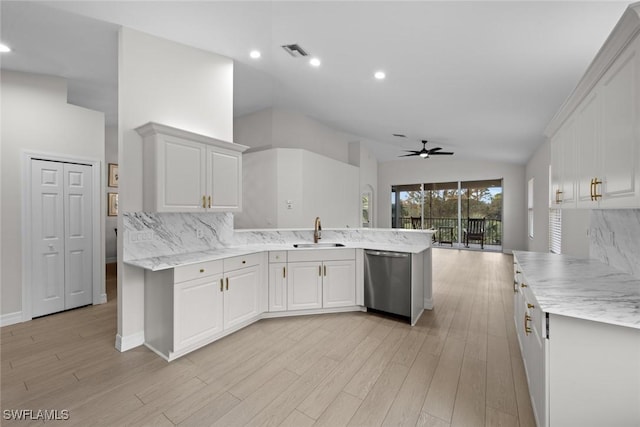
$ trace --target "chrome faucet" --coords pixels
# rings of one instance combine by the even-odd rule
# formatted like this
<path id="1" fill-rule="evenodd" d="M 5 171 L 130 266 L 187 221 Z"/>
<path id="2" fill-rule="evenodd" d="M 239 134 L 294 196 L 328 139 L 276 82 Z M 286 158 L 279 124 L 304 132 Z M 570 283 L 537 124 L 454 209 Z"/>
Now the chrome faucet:
<path id="1" fill-rule="evenodd" d="M 321 239 L 321 231 L 322 229 L 321 224 L 320 217 L 316 217 L 314 225 L 314 236 L 313 234 L 314 239 L 314 243 L 318 243 L 318 240 Z"/>

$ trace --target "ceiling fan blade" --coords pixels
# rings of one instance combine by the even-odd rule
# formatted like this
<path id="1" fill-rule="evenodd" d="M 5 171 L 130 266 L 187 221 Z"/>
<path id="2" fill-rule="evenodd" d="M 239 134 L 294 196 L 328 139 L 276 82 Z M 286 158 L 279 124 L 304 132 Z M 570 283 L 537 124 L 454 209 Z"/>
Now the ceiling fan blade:
<path id="1" fill-rule="evenodd" d="M 412 153 L 415 155 L 417 155 L 422 152 L 419 150 L 404 150 L 405 152 Z"/>
<path id="2" fill-rule="evenodd" d="M 434 148 L 433 148 L 429 150 L 427 150 L 431 153 L 441 150 L 443 149 L 440 147 L 436 147 Z"/>
<path id="3" fill-rule="evenodd" d="M 402 157 L 417 156 L 419 155 L 419 151 L 418 153 L 409 154 L 405 155 L 398 156 L 398 157 Z"/>
<path id="4" fill-rule="evenodd" d="M 431 155 L 452 155 L 455 153 L 451 152 L 444 152 L 441 151 L 437 152 L 433 152 L 429 154 Z"/>

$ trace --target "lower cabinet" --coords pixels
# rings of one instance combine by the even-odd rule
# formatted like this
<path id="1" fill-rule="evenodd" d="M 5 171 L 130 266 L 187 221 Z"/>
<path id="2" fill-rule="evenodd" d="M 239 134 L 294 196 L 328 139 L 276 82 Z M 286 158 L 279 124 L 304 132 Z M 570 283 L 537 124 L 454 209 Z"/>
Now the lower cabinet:
<path id="1" fill-rule="evenodd" d="M 157 272 L 145 271 L 145 344 L 166 359 L 171 360 L 207 344 L 257 319 L 264 310 L 263 298 L 266 294 L 261 285 L 266 282 L 262 279 L 263 254 L 259 253 L 202 263 Z"/>
<path id="2" fill-rule="evenodd" d="M 220 273 L 208 277 L 175 284 L 174 291 L 174 317 L 173 321 L 174 337 L 174 351 L 182 349 L 213 337 L 222 332 L 224 327 L 223 322 L 223 295 L 221 291 L 222 271 Z"/>
<path id="3" fill-rule="evenodd" d="M 303 250 L 289 251 L 287 268 L 289 276 L 287 287 L 287 310 L 302 310 L 356 306 L 356 274 L 355 249 L 330 249 L 328 250 Z"/>
<path id="4" fill-rule="evenodd" d="M 538 427 L 574 426 L 640 426 L 640 363 L 640 329 L 627 327 L 544 312 L 539 307 L 534 294 L 528 284 L 525 275 L 516 262 L 514 285 L 514 319 L 527 379 L 532 406 Z"/>
<path id="5" fill-rule="evenodd" d="M 224 302 L 224 322 L 223 320 L 224 329 L 228 329 L 243 323 L 255 317 L 260 314 L 259 305 L 260 286 L 259 269 L 259 265 L 252 266 L 229 272 L 225 271 Z"/>

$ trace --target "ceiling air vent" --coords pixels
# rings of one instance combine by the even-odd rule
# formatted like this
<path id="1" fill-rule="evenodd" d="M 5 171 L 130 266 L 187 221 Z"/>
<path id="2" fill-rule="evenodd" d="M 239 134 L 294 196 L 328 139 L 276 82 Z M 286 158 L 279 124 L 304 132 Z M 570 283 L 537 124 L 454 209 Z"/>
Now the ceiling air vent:
<path id="1" fill-rule="evenodd" d="M 282 45 L 282 48 L 292 56 L 295 57 L 301 57 L 308 56 L 308 53 L 297 44 L 290 44 L 288 45 Z"/>

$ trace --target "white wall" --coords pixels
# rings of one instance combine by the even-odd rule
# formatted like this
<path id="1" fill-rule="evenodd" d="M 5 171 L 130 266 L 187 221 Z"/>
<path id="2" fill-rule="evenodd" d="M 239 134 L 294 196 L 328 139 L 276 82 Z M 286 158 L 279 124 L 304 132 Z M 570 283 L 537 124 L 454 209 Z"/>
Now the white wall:
<path id="1" fill-rule="evenodd" d="M 114 126 L 107 126 L 105 133 L 105 169 L 104 173 L 105 177 L 105 181 L 108 185 L 108 165 L 111 163 L 118 164 L 118 128 Z M 105 227 L 105 254 L 107 263 L 116 262 L 117 258 L 117 238 L 115 230 L 117 226 L 117 216 L 106 216 Z M 118 187 L 107 187 L 107 193 L 118 193 Z"/>
<path id="2" fill-rule="evenodd" d="M 316 215 L 321 217 L 323 227 L 330 228 L 358 227 L 359 195 L 359 168 L 303 149 L 274 148 L 243 154 L 243 211 L 234 215 L 235 228 L 312 228 Z"/>
<path id="3" fill-rule="evenodd" d="M 228 141 L 233 141 L 233 61 L 227 58 L 129 29 L 122 28 L 119 35 L 119 133 L 118 137 L 119 189 L 119 209 L 123 212 L 142 211 L 142 141 L 134 129 L 150 121 L 156 122 Z M 142 344 L 144 337 L 144 276 L 142 270 L 122 264 L 122 236 L 118 235 L 118 334 L 115 346 L 123 350 Z M 122 218 L 118 217 L 118 228 L 123 229 Z"/>
<path id="4" fill-rule="evenodd" d="M 532 239 L 527 237 L 527 250 L 538 252 L 549 252 L 549 240 L 548 236 L 549 230 L 549 177 L 550 155 L 550 145 L 549 141 L 545 141 L 532 156 L 529 160 L 526 166 L 526 182 L 534 177 L 534 236 Z"/>
<path id="5" fill-rule="evenodd" d="M 234 124 L 235 142 L 255 148 L 265 146 L 271 146 L 281 148 L 301 148 L 346 163 L 348 162 L 348 142 L 355 140 L 354 136 L 338 131 L 298 112 L 272 108 L 268 108 L 257 112 L 236 118 Z"/>
<path id="6" fill-rule="evenodd" d="M 1 312 L 3 316 L 22 311 L 22 211 L 23 169 L 22 152 L 27 151 L 104 162 L 105 134 L 104 114 L 68 104 L 66 81 L 61 78 L 2 70 L 1 77 L 1 159 L 2 163 L 1 214 L 2 253 L 1 266 Z M 99 221 L 104 224 L 105 207 Z M 106 206 L 106 195 L 102 200 L 102 206 Z M 103 239 L 98 247 L 104 248 L 105 244 Z"/>
<path id="7" fill-rule="evenodd" d="M 503 228 L 504 232 L 503 245 L 503 252 L 510 252 L 516 250 L 525 250 L 527 246 L 526 238 L 527 232 L 525 165 L 495 162 L 464 160 L 458 160 L 454 157 L 450 158 L 439 157 L 427 159 L 408 159 L 380 163 L 378 167 L 378 227 L 391 227 L 391 189 L 392 185 L 439 182 L 492 179 L 503 178 Z"/>

